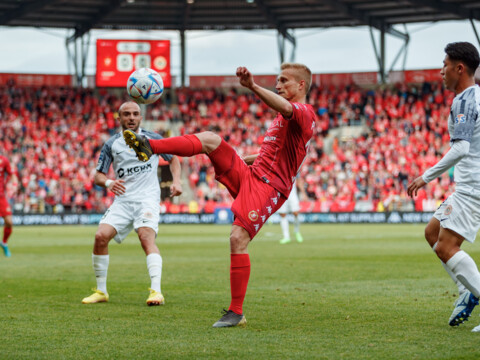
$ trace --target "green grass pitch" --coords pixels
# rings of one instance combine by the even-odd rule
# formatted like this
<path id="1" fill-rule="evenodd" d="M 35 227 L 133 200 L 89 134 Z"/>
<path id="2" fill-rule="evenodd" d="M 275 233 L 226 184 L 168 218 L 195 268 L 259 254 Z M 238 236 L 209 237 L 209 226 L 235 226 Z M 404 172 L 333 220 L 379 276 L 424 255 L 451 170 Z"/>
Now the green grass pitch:
<path id="1" fill-rule="evenodd" d="M 133 232 L 122 245 L 110 244 L 110 265 L 108 277 L 109 303 L 82 306 L 81 301 L 95 285 L 91 256 L 95 227 L 67 226 L 15 227 L 10 242 L 12 257 L 8 259 L 0 255 L 0 359 L 394 359 L 480 359 L 480 334 L 470 332 L 480 321 L 480 309 L 475 309 L 470 321 L 454 329 L 447 324 L 455 298 L 455 286 L 423 239 L 424 225 L 302 225 L 305 243 L 277 244 L 281 235 L 280 226 L 267 224 L 249 247 L 252 270 L 244 308 L 248 323 L 246 328 L 215 329 L 210 326 L 221 316 L 221 309 L 229 306 L 229 227 L 216 225 L 161 225 L 157 241 L 164 260 L 162 286 L 167 304 L 162 307 L 148 307 L 145 303 L 150 283 L 144 254 Z M 479 245 L 464 244 L 464 248 L 480 264 Z"/>

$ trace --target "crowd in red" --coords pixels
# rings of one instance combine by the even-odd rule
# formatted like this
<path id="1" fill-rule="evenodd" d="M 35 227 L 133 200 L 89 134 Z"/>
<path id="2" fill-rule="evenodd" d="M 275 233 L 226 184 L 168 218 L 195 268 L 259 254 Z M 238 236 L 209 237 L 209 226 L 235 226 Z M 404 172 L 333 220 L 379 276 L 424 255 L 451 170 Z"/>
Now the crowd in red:
<path id="1" fill-rule="evenodd" d="M 321 212 L 410 210 L 431 211 L 453 190 L 452 173 L 446 174 L 423 189 L 413 201 L 406 196 L 407 183 L 435 164 L 448 149 L 449 139 L 446 121 L 454 94 L 444 89 L 440 83 L 409 86 L 402 84 L 384 89 L 371 90 L 350 86 L 339 88 L 313 86 L 308 100 L 318 113 L 317 127 L 307 159 L 303 166 L 297 183 L 303 211 Z M 7 194 L 17 212 L 103 212 L 113 202 L 113 194 L 93 184 L 93 177 L 100 150 L 104 142 L 117 131 L 116 110 L 125 99 L 104 91 L 59 87 L 24 88 L 11 85 L 0 87 L 0 151 L 9 158 L 18 175 L 18 182 L 9 183 Z M 219 134 L 243 155 L 257 153 L 263 139 L 263 135 L 274 117 L 273 113 L 253 95 L 235 90 L 198 90 L 183 88 L 147 108 L 147 119 L 162 120 L 183 124 L 180 132 L 189 133 L 210 130 Z M 225 188 L 214 180 L 214 173 L 207 157 L 203 155 L 183 160 L 183 171 L 188 180 L 186 195 L 177 202 L 164 201 L 164 212 L 211 212 L 219 204 L 227 205 L 232 200 Z M 351 125 L 362 125 L 359 136 L 338 136 L 330 140 L 329 134 Z"/>

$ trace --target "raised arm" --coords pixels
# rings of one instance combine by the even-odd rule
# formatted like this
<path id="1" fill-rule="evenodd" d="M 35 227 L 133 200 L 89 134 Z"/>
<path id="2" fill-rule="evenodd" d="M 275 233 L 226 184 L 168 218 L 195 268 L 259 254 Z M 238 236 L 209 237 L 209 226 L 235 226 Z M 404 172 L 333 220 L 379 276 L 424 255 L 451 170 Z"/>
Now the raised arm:
<path id="1" fill-rule="evenodd" d="M 237 76 L 241 85 L 249 89 L 253 92 L 267 105 L 274 110 L 280 113 L 285 118 L 290 118 L 293 112 L 292 104 L 287 100 L 281 96 L 273 92 L 258 85 L 254 81 L 253 76 L 250 72 L 246 67 L 238 67 L 236 73 Z"/>

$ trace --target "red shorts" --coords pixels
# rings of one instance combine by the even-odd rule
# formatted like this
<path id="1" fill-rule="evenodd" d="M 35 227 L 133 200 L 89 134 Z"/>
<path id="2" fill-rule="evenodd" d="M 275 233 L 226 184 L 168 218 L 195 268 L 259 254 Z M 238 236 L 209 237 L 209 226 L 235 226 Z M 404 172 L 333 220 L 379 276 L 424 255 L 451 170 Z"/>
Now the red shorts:
<path id="1" fill-rule="evenodd" d="M 0 197 L 0 217 L 6 217 L 4 216 L 12 215 L 12 210 L 10 205 L 5 197 Z"/>
<path id="2" fill-rule="evenodd" d="M 222 140 L 220 146 L 208 155 L 214 167 L 216 175 L 216 180 L 224 185 L 235 200 L 234 201 L 231 209 L 235 216 L 234 224 L 243 227 L 249 234 L 252 240 L 269 217 L 277 211 L 286 200 L 284 196 L 270 185 L 258 178 L 249 167 L 229 144 Z"/>

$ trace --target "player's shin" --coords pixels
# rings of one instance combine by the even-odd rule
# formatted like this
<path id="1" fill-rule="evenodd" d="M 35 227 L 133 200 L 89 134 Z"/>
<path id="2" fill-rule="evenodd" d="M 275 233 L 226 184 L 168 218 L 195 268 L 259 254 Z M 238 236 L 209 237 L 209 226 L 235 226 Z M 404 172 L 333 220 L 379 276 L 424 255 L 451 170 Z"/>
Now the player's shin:
<path id="1" fill-rule="evenodd" d="M 12 232 L 12 227 L 8 227 L 6 226 L 4 227 L 3 238 L 3 242 L 5 245 L 8 241 L 8 237 L 9 238 Z"/>
<path id="2" fill-rule="evenodd" d="M 168 138 L 157 140 L 149 140 L 150 145 L 152 149 L 153 153 L 160 154 L 170 154 L 180 156 L 185 156 L 187 157 L 202 153 L 202 144 L 198 137 L 194 135 L 183 135 L 185 136 L 180 136 Z"/>
<path id="3" fill-rule="evenodd" d="M 97 290 L 99 290 L 105 294 L 108 294 L 106 285 L 108 268 L 109 264 L 109 255 L 98 255 L 92 254 L 92 258 L 93 266 L 96 278 L 97 286 Z"/>
<path id="4" fill-rule="evenodd" d="M 148 271 L 151 279 L 151 289 L 161 293 L 161 287 L 162 265 L 162 258 L 160 254 L 156 253 L 152 253 L 147 255 L 146 259 Z"/>
<path id="5" fill-rule="evenodd" d="M 442 260 L 441 263 L 445 270 L 449 275 L 458 287 L 459 295 L 463 294 L 467 289 L 465 287 L 457 278 L 456 276 L 450 269 Z M 435 250 L 438 244 L 438 242 L 437 242 L 433 245 L 432 249 L 435 253 Z"/>
<path id="6" fill-rule="evenodd" d="M 231 292 L 231 303 L 229 309 L 238 314 L 243 314 L 243 304 L 246 293 L 248 283 L 251 269 L 250 262 L 249 254 L 231 254 L 230 278 Z"/>
<path id="7" fill-rule="evenodd" d="M 456 277 L 475 297 L 480 298 L 480 274 L 476 265 L 474 261 L 467 253 L 462 250 L 460 250 L 451 257 L 446 263 L 446 265 L 452 272 Z"/>

